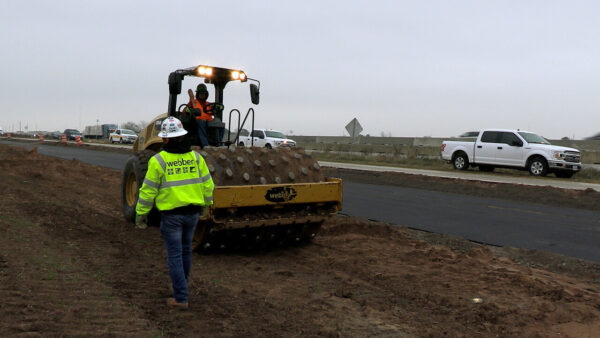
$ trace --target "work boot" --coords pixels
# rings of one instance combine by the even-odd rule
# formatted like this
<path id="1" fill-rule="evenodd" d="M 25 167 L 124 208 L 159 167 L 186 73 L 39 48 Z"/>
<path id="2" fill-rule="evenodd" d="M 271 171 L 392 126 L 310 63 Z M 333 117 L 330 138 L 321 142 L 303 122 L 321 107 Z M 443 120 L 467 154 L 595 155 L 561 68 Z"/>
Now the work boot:
<path id="1" fill-rule="evenodd" d="M 176 298 L 168 298 L 167 301 L 167 305 L 170 307 L 174 308 L 187 309 L 188 307 L 188 302 L 182 303 L 177 302 L 175 299 Z"/>

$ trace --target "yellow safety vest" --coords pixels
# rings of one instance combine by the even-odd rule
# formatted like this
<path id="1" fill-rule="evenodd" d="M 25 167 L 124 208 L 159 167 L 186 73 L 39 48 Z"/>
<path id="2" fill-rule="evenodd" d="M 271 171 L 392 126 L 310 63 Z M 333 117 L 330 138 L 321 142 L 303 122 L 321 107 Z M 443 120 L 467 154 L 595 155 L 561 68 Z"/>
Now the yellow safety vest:
<path id="1" fill-rule="evenodd" d="M 212 197 L 214 188 L 214 184 L 208 168 L 203 157 L 194 151 L 182 154 L 178 154 L 162 151 L 149 159 L 147 172 L 139 193 L 138 202 L 136 206 L 136 213 L 140 215 L 148 214 L 154 205 L 160 212 L 190 205 L 204 206 L 213 205 Z"/>

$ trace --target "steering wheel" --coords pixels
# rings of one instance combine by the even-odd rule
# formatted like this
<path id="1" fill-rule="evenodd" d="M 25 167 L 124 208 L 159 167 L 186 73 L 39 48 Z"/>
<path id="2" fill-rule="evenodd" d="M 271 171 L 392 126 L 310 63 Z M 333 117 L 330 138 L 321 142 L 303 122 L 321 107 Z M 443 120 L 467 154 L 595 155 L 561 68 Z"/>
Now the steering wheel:
<path id="1" fill-rule="evenodd" d="M 181 113 L 183 112 L 182 107 L 186 107 L 184 109 L 188 107 L 188 105 L 186 104 L 181 104 L 177 110 L 180 114 Z"/>

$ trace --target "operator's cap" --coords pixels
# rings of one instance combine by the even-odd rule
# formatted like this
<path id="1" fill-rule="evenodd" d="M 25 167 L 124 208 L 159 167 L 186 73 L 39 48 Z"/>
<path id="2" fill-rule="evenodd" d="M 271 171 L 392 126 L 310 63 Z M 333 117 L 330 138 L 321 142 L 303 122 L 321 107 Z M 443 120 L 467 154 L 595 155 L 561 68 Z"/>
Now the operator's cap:
<path id="1" fill-rule="evenodd" d="M 161 128 L 161 132 L 157 135 L 162 138 L 173 138 L 185 135 L 188 133 L 184 128 L 180 120 L 172 116 L 165 119 L 162 123 Z"/>
<path id="2" fill-rule="evenodd" d="M 199 93 L 204 93 L 208 94 L 208 92 L 207 88 L 205 84 L 199 84 L 196 89 L 196 92 Z"/>

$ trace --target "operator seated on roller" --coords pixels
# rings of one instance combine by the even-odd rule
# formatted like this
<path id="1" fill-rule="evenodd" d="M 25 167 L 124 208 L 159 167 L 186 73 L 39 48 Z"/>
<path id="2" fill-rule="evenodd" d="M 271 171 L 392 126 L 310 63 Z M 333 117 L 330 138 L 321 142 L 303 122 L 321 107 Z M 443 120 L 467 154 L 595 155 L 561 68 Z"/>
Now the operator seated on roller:
<path id="1" fill-rule="evenodd" d="M 171 116 L 164 120 L 161 127 L 161 132 L 157 135 L 163 139 L 162 151 L 150 158 L 146 175 L 139 191 L 139 196 L 136 208 L 136 227 L 146 227 L 148 215 L 154 205 L 159 210 L 161 219 L 160 224 L 161 233 L 166 247 L 168 267 L 173 289 L 174 297 L 167 299 L 167 306 L 181 308 L 188 308 L 188 291 L 187 286 L 191 267 L 192 249 L 192 241 L 199 218 L 212 203 L 214 184 L 208 168 L 202 156 L 191 149 L 189 144 L 184 136 L 187 132 L 180 121 L 176 118 Z"/>
<path id="2" fill-rule="evenodd" d="M 207 101 L 209 93 L 205 84 L 199 84 L 196 89 L 196 95 L 194 96 L 193 91 L 189 88 L 188 93 L 190 99 L 187 105 L 186 111 L 191 112 L 195 118 L 197 126 L 197 134 L 199 145 L 203 148 L 209 144 L 208 127 L 208 122 L 215 120 L 215 113 L 223 110 L 224 106 L 217 103 L 212 103 Z M 218 131 L 218 135 L 212 137 L 217 137 L 218 138 L 213 145 L 218 146 L 220 145 L 224 135 L 224 129 L 221 127 Z"/>
<path id="3" fill-rule="evenodd" d="M 186 110 L 190 111 L 195 118 L 197 126 L 197 134 L 200 145 L 203 148 L 209 144 L 207 131 L 208 127 L 208 122 L 214 120 L 213 110 L 214 106 L 214 103 L 207 102 L 209 93 L 205 84 L 199 84 L 196 89 L 196 94 L 194 97 L 192 89 L 187 90 L 190 98 Z"/>

